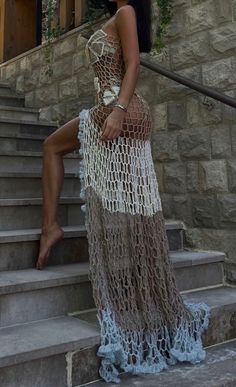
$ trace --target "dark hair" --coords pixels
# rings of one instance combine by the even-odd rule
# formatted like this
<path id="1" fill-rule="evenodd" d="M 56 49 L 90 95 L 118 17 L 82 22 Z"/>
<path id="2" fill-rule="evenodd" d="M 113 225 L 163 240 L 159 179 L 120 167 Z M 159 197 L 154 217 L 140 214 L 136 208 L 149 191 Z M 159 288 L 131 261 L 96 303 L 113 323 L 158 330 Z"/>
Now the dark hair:
<path id="1" fill-rule="evenodd" d="M 139 48 L 140 52 L 150 52 L 152 47 L 151 30 L 151 0 L 129 0 L 126 4 L 133 6 L 136 14 L 139 44 Z M 105 4 L 107 9 L 112 17 L 117 11 L 117 6 L 116 2 L 110 2 L 109 0 L 105 0 Z"/>

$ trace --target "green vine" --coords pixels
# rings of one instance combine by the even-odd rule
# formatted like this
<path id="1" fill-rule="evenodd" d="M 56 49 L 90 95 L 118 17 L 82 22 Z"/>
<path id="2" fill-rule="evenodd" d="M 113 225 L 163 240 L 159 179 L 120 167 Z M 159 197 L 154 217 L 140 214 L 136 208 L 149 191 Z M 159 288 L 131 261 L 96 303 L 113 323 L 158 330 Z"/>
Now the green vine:
<path id="1" fill-rule="evenodd" d="M 52 43 L 57 37 L 61 35 L 62 32 L 58 20 L 55 18 L 58 14 L 57 10 L 58 12 L 59 0 L 43 0 L 43 21 L 42 30 L 43 40 L 47 43 L 43 49 L 46 65 L 47 63 L 47 69 L 44 73 L 50 77 L 51 77 L 53 73 L 52 64 L 53 51 L 53 47 Z"/>
<path id="2" fill-rule="evenodd" d="M 54 39 L 58 37 L 61 33 L 62 32 L 59 25 L 58 14 L 59 0 L 43 0 L 42 5 L 43 3 L 43 22 L 42 31 L 43 37 L 45 41 L 50 42 Z"/>
<path id="3" fill-rule="evenodd" d="M 158 11 L 156 34 L 153 49 L 154 47 L 158 53 L 165 47 L 164 40 L 167 30 L 172 18 L 173 0 L 155 0 L 157 5 Z M 100 17 L 104 14 L 104 4 L 102 0 L 88 0 L 88 8 L 87 12 L 85 16 L 87 21 L 91 21 L 95 20 Z"/>
<path id="4" fill-rule="evenodd" d="M 56 38 L 63 33 L 59 25 L 55 20 L 55 16 L 58 15 L 59 0 L 43 0 L 43 36 L 45 40 L 49 43 L 49 47 L 45 51 L 46 59 L 50 63 L 51 51 L 51 42 Z M 164 41 L 167 30 L 172 18 L 173 4 L 175 0 L 155 0 L 158 11 L 158 16 L 154 19 L 157 20 L 157 26 L 153 26 L 156 30 L 154 43 L 153 47 L 158 53 L 166 46 Z M 91 22 L 101 17 L 104 13 L 104 2 L 101 0 L 88 0 L 88 6 L 87 11 L 85 15 L 84 22 L 91 21 Z"/>
<path id="5" fill-rule="evenodd" d="M 173 2 L 173 0 L 156 0 L 159 12 L 158 25 L 156 35 L 156 39 L 154 45 L 157 51 L 159 52 L 165 47 L 164 38 L 166 34 L 167 30 L 172 18 Z"/>

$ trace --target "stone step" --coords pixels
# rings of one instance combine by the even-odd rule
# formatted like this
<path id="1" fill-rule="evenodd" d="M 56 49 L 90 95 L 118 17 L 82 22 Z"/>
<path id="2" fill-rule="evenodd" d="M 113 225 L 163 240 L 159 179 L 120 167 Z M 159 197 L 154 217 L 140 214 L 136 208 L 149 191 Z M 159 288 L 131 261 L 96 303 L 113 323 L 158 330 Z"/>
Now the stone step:
<path id="1" fill-rule="evenodd" d="M 165 219 L 165 223 L 167 238 L 168 236 L 169 249 L 172 251 L 176 251 L 178 250 L 182 251 L 184 247 L 185 227 L 185 226 L 184 222 L 174 219 Z"/>
<path id="2" fill-rule="evenodd" d="M 225 284 L 226 285 L 215 287 L 207 287 L 204 289 L 194 289 L 188 292 L 184 291 L 180 291 L 184 300 L 191 303 L 205 302 L 207 304 L 211 307 L 211 315 L 208 330 L 203 333 L 203 340 L 204 346 L 208 346 L 220 343 L 224 341 L 236 338 L 236 321 L 235 317 L 236 313 L 236 286 L 232 286 Z M 96 310 L 95 308 L 88 311 L 80 311 L 76 313 L 71 313 L 70 315 L 98 327 L 99 323 L 96 316 Z"/>
<path id="3" fill-rule="evenodd" d="M 28 229 L 23 230 L 5 231 L 0 231 L 0 271 L 11 270 L 17 270 L 31 268 L 35 267 L 36 258 L 38 254 L 39 247 L 40 229 Z M 65 232 L 65 238 L 53 247 L 50 256 L 50 265 L 57 265 L 71 263 L 76 263 L 88 260 L 88 247 L 85 226 L 68 226 L 63 228 Z M 19 251 L 21 252 L 21 256 L 19 258 Z"/>
<path id="4" fill-rule="evenodd" d="M 25 98 L 21 96 L 7 95 L 6 96 L 4 91 L 3 94 L 1 89 L 0 87 L 0 105 L 3 106 L 11 106 L 24 107 L 25 102 Z"/>
<path id="5" fill-rule="evenodd" d="M 211 308 L 211 313 L 208 330 L 203 333 L 202 338 L 203 344 L 208 353 L 207 347 L 228 341 L 236 338 L 236 321 L 235 317 L 236 311 L 236 287 L 223 286 L 215 289 L 212 288 L 184 293 L 182 291 L 183 299 L 189 302 L 206 302 Z M 73 386 L 82 385 L 98 378 L 96 350 L 97 346 L 93 347 L 87 348 L 85 353 L 86 359 L 89 359 L 90 367 L 87 372 L 83 372 L 81 377 L 81 371 L 74 369 L 74 378 L 75 382 Z M 78 314 L 79 320 L 89 321 L 89 324 L 95 327 L 100 327 L 96 318 L 96 311 L 86 312 Z M 175 367 L 178 370 L 185 364 L 188 369 L 189 370 L 196 366 L 202 368 L 203 363 L 194 366 L 186 363 L 178 363 Z M 156 382 L 155 386 L 168 386 L 170 384 L 160 383 L 166 379 L 161 379 L 159 384 L 160 375 L 167 375 L 165 371 L 164 373 L 156 375 Z M 145 386 L 149 386 L 149 384 L 144 383 L 144 378 L 152 376 L 146 375 L 133 380 L 139 380 L 141 384 L 135 384 L 141 387 Z M 99 384 L 90 384 L 93 386 L 100 386 L 104 385 L 104 381 Z M 200 384 L 196 384 L 196 387 L 204 386 L 208 387 L 208 384 Z M 175 370 L 172 365 L 169 369 L 171 373 Z M 177 386 L 175 377 L 172 386 Z M 183 386 L 189 387 L 190 383 Z M 235 341 L 234 342 L 234 349 L 236 350 Z M 222 354 L 222 360 L 226 357 Z M 130 384 L 122 384 L 128 387 Z M 229 350 L 229 359 L 231 354 Z M 235 361 L 235 354 L 234 352 L 234 363 Z M 206 362 L 208 358 L 208 354 L 207 353 Z M 223 383 L 218 385 L 222 387 Z M 234 384 L 228 386 L 234 387 Z M 91 374 L 91 369 L 94 372 Z M 110 386 L 114 384 L 107 384 Z M 216 387 L 213 383 L 212 386 Z"/>
<path id="6" fill-rule="evenodd" d="M 18 230 L 0 231 L 0 271 L 5 270 L 9 270 L 24 269 L 34 267 L 36 257 L 38 253 L 39 243 L 40 229 L 22 229 Z M 50 264 L 57 264 L 78 263 L 78 250 L 84 258 L 84 260 L 88 260 L 88 250 L 85 226 L 76 225 L 78 226 L 67 226 L 63 227 L 65 234 L 65 238 L 53 247 L 50 256 Z M 169 246 L 170 250 L 181 251 L 183 250 L 182 237 L 183 227 L 183 223 L 176 220 L 169 220 L 165 220 L 165 226 L 167 235 L 169 242 Z M 66 198 L 66 201 L 70 200 L 71 204 L 77 202 L 78 198 Z M 22 251 L 22 255 L 20 259 L 19 258 L 18 251 Z M 11 260 L 7 258 L 11 256 Z"/>
<path id="7" fill-rule="evenodd" d="M 6 82 L 5 82 L 1 80 L 0 83 L 0 88 L 11 88 L 10 83 Z"/>
<path id="8" fill-rule="evenodd" d="M 34 268 L 25 270 L 5 271 L 0 272 L 0 293 L 2 309 L 0 319 L 0 326 L 10 325 L 16 323 L 21 323 L 71 312 L 79 311 L 93 306 L 92 291 L 88 275 L 89 273 L 89 262 L 81 262 L 76 264 L 72 264 L 52 266 L 48 266 L 42 271 L 38 271 Z M 194 284 L 197 288 L 205 286 L 220 286 L 222 283 L 222 255 L 204 252 L 201 255 L 197 253 L 193 254 L 189 260 L 190 252 L 182 252 L 182 258 L 179 253 L 171 252 L 170 257 L 173 264 L 177 279 L 178 286 L 181 291 L 193 289 Z M 78 251 L 78 260 L 85 260 Z M 55 305 L 51 303 L 53 299 L 57 300 Z M 195 278 L 201 274 L 198 280 Z"/>
<path id="9" fill-rule="evenodd" d="M 169 367 L 169 369 L 164 372 L 154 375 L 131 376 L 124 373 L 121 376 L 121 381 L 119 384 L 120 387 L 155 387 L 159 386 L 178 387 L 236 387 L 236 371 L 235 367 L 236 361 L 236 339 L 216 345 L 206 348 L 207 354 L 206 359 L 201 363 L 194 365 L 184 363 L 180 363 Z M 104 381 L 97 381 L 88 385 L 91 387 L 104 387 Z M 106 383 L 106 387 L 114 387 L 114 383 Z M 81 387 L 85 385 L 80 384 Z"/>
<path id="10" fill-rule="evenodd" d="M 19 379 L 24 387 L 30 387 L 35 386 L 37 381 L 37 387 L 75 387 L 97 380 L 98 376 L 99 359 L 96 354 L 100 341 L 100 333 L 98 327 L 82 320 L 67 316 L 55 318 L 2 328 L 0 330 L 1 351 L 0 356 L 0 387 L 19 387 Z M 129 387 L 134 380 L 137 386 L 179 386 L 188 387 L 192 385 L 196 387 L 205 386 L 234 386 L 236 353 L 236 340 L 232 340 L 236 335 L 236 323 L 235 319 L 236 303 L 236 288 L 223 287 L 218 289 L 208 289 L 183 295 L 190 301 L 205 302 L 212 307 L 209 328 L 203 334 L 203 343 L 207 353 L 205 361 L 194 365 L 179 362 L 174 366 L 169 366 L 168 370 L 155 375 L 128 376 L 123 373 L 121 385 Z M 90 385 L 99 387 L 105 384 L 97 381 Z M 155 384 L 149 382 L 155 380 Z M 115 384 L 106 384 L 112 386 Z"/>
<path id="11" fill-rule="evenodd" d="M 38 198 L 41 194 L 41 182 L 42 178 L 41 173 L 21 172 L 0 172 L 0 199 L 34 198 Z M 78 174 L 73 173 L 65 174 L 65 178 L 62 192 L 62 196 L 69 197 L 74 197 L 78 198 L 80 194 L 80 180 Z"/>
<path id="12" fill-rule="evenodd" d="M 194 290 L 190 292 L 183 292 L 182 295 L 184 300 L 195 303 L 196 302 L 203 301 L 207 303 L 211 308 L 211 320 L 209 326 L 208 332 L 204 332 L 203 339 L 204 345 L 207 346 L 219 343 L 231 339 L 236 338 L 236 287 L 226 284 L 221 287 L 201 289 L 199 290 Z"/>
<path id="13" fill-rule="evenodd" d="M 5 131 L 6 132 L 3 131 L 2 135 L 0 132 L 0 152 L 5 151 L 25 151 L 38 152 L 42 152 L 43 144 L 43 142 L 46 137 L 46 135 L 29 134 L 13 133 Z"/>
<path id="14" fill-rule="evenodd" d="M 34 269 L 21 270 L 0 272 L 0 302 L 1 306 L 0 327 L 24 323 L 68 314 L 69 313 L 94 307 L 94 303 L 90 283 L 88 280 L 88 263 L 75 264 L 59 266 L 47 267 L 42 271 Z"/>
<path id="15" fill-rule="evenodd" d="M 0 172 L 7 173 L 7 172 L 12 173 L 16 173 L 24 171 L 35 173 L 40 173 L 42 170 L 42 152 L 22 151 L 15 150 L 13 151 L 4 151 L 0 149 Z M 64 156 L 64 164 L 66 173 L 78 173 L 79 169 L 79 163 L 81 159 L 77 151 L 68 155 Z"/>
<path id="16" fill-rule="evenodd" d="M 0 138 L 6 137 L 8 138 L 12 138 L 20 136 L 23 138 L 29 139 L 28 135 L 29 136 L 43 136 L 44 138 L 53 132 L 57 129 L 57 125 L 55 123 L 42 121 L 43 120 L 34 121 L 19 119 L 14 119 L 13 117 L 7 118 L 2 118 L 0 114 Z"/>
<path id="17" fill-rule="evenodd" d="M 90 325 L 71 317 L 59 317 L 57 318 L 4 328 L 0 329 L 0 340 L 1 344 L 0 363 L 0 387 L 69 387 L 68 382 L 73 371 L 72 365 L 76 367 L 76 372 L 87 372 L 88 368 L 84 363 L 83 355 L 86 347 L 93 348 L 99 341 L 99 331 Z M 82 367 L 76 363 L 76 360 L 83 363 Z"/>
<path id="18" fill-rule="evenodd" d="M 226 257 L 225 254 L 219 251 L 194 250 L 185 248 L 183 251 L 170 251 L 169 255 L 173 263 L 175 270 L 175 274 L 178 286 L 181 291 L 185 291 L 204 287 L 209 286 L 215 286 L 221 284 L 224 279 L 224 272 L 223 263 Z"/>
<path id="19" fill-rule="evenodd" d="M 0 199 L 0 229 L 1 231 L 40 228 L 42 223 L 42 198 L 30 198 L 28 199 Z M 83 225 L 85 221 L 85 214 L 81 208 L 84 203 L 80 198 L 61 198 L 58 213 L 58 221 L 63 226 L 68 226 Z"/>
<path id="20" fill-rule="evenodd" d="M 10 97 L 23 97 L 25 96 L 21 93 L 17 92 L 13 89 L 9 83 L 4 82 L 0 82 L 0 95 Z"/>
<path id="21" fill-rule="evenodd" d="M 10 119 L 18 120 L 33 121 L 38 121 L 39 117 L 39 111 L 38 109 L 21 107 L 1 106 L 0 104 L 0 115 L 1 119 L 7 118 Z"/>

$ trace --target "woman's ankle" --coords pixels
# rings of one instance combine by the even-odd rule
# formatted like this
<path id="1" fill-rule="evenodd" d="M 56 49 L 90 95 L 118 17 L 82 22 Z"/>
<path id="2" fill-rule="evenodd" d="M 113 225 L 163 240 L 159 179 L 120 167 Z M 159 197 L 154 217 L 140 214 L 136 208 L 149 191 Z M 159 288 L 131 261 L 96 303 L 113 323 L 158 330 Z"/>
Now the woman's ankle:
<path id="1" fill-rule="evenodd" d="M 46 235 L 55 230 L 60 228 L 60 227 L 56 221 L 55 222 L 48 224 L 44 224 L 43 223 L 42 228 L 41 230 L 43 235 Z"/>

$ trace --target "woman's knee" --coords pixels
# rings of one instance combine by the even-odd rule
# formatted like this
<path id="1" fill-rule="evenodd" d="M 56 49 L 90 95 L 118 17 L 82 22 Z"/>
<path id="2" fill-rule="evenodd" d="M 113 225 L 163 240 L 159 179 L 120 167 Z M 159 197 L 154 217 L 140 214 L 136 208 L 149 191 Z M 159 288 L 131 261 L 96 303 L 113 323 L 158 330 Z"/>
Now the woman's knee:
<path id="1" fill-rule="evenodd" d="M 55 141 L 52 135 L 50 135 L 44 140 L 43 145 L 43 152 L 53 152 L 55 147 Z"/>
<path id="2" fill-rule="evenodd" d="M 44 152 L 51 153 L 55 153 L 63 156 L 64 155 L 78 148 L 79 147 L 78 134 L 78 126 L 79 122 L 78 118 L 77 118 L 70 121 L 59 128 L 45 139 L 43 146 Z"/>

